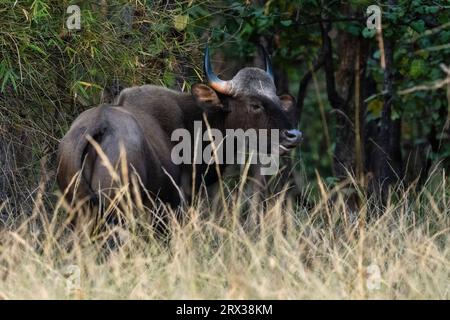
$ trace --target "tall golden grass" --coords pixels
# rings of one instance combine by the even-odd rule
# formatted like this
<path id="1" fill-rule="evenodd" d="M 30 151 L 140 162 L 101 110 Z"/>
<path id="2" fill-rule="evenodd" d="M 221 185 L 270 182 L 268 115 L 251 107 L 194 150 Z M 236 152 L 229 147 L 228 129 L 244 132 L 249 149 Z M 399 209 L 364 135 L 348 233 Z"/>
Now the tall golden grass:
<path id="1" fill-rule="evenodd" d="M 317 196 L 305 191 L 309 206 L 294 200 L 285 192 L 270 198 L 262 205 L 243 192 L 241 187 L 225 190 L 226 201 L 214 201 L 201 192 L 190 205 L 176 211 L 156 202 L 149 209 L 133 196 L 132 184 L 123 184 L 106 210 L 122 217 L 117 224 L 105 224 L 77 202 L 69 204 L 62 198 L 49 210 L 42 200 L 43 191 L 33 198 L 34 209 L 31 215 L 22 215 L 10 219 L 0 232 L 0 299 L 280 299 L 448 299 L 450 295 L 450 192 L 445 171 L 436 170 L 424 186 L 417 190 L 414 186 L 404 189 L 400 186 L 392 190 L 386 206 L 380 207 L 372 196 L 356 184 L 330 188 L 318 177 L 316 183 L 320 191 Z M 350 210 L 346 200 L 351 189 L 357 194 L 360 205 L 358 210 Z M 165 217 L 169 233 L 157 235 L 154 226 L 159 217 Z M 93 229 L 94 216 L 105 228 Z M 120 244 L 111 247 L 111 239 L 119 239 Z M 0 205 L 8 211 L 8 202 Z M 77 222 L 74 226 L 70 224 L 74 216 Z"/>

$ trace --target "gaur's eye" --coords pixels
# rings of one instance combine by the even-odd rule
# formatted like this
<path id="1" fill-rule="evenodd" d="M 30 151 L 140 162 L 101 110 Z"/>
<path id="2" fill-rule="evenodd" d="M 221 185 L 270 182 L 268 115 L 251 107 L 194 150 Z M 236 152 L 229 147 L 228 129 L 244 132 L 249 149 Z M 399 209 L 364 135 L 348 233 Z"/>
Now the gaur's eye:
<path id="1" fill-rule="evenodd" d="M 252 105 L 251 103 L 251 108 L 253 111 L 257 111 L 262 110 L 262 106 L 259 104 L 253 103 Z"/>

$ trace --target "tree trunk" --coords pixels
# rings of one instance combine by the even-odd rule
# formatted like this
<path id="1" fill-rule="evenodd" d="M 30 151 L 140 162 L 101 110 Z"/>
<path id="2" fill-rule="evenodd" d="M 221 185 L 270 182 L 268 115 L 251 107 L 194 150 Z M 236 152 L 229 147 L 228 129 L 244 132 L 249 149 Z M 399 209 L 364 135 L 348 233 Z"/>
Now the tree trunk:
<path id="1" fill-rule="evenodd" d="M 394 79 L 393 62 L 394 56 L 394 39 L 384 39 L 384 50 L 385 64 L 383 89 L 384 95 L 384 102 L 380 122 L 379 145 L 377 149 L 376 159 L 379 159 L 380 164 L 375 172 L 375 182 L 378 186 L 382 202 L 385 204 L 388 196 L 389 186 L 397 181 L 401 176 L 402 166 L 400 141 L 401 127 L 401 119 L 392 120 L 392 109 L 394 101 L 393 81 Z M 394 1 L 390 1 L 389 4 L 393 5 Z"/>
<path id="2" fill-rule="evenodd" d="M 333 167 L 336 177 L 340 180 L 347 178 L 349 173 L 353 174 L 357 174 L 357 167 L 362 167 L 362 156 L 356 155 L 356 150 L 362 150 L 356 143 L 360 143 L 361 139 L 356 139 L 357 135 L 361 137 L 362 128 L 361 125 L 356 133 L 356 123 L 362 124 L 363 108 L 358 106 L 363 106 L 363 86 L 364 77 L 361 76 L 365 71 L 368 49 L 368 45 L 366 40 L 348 33 L 344 31 L 340 31 L 337 35 L 337 53 L 340 62 L 335 73 L 333 62 L 333 56 L 330 36 L 331 26 L 327 23 L 322 24 L 323 51 L 324 53 L 327 91 L 328 99 L 336 117 L 335 146 Z M 358 89 L 355 93 L 355 85 Z M 356 159 L 360 159 L 358 164 Z M 335 86 L 338 82 L 339 86 Z"/>

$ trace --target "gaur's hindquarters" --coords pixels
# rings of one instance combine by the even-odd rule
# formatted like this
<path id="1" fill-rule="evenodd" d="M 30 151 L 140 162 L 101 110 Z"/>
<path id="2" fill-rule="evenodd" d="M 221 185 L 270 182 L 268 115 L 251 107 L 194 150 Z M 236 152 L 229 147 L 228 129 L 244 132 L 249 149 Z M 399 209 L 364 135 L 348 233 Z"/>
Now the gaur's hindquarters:
<path id="1" fill-rule="evenodd" d="M 77 198 L 86 197 L 93 199 L 98 199 L 99 195 L 104 199 L 112 199 L 117 195 L 117 191 L 126 184 L 130 184 L 130 193 L 137 189 L 145 204 L 150 204 L 147 194 L 154 198 L 158 195 L 165 195 L 163 201 L 176 205 L 181 201 L 171 179 L 178 181 L 177 171 L 168 164 L 161 162 L 159 153 L 164 150 L 157 150 L 142 132 L 142 128 L 132 114 L 120 107 L 103 106 L 87 111 L 79 116 L 65 137 L 60 143 L 59 158 L 60 166 L 58 174 L 58 182 L 62 191 L 68 188 L 71 180 L 66 177 L 72 177 L 81 171 L 80 183 L 70 187 L 69 196 L 76 194 Z M 154 126 L 155 137 L 162 131 Z M 137 186 L 131 186 L 131 182 L 135 182 Z"/>

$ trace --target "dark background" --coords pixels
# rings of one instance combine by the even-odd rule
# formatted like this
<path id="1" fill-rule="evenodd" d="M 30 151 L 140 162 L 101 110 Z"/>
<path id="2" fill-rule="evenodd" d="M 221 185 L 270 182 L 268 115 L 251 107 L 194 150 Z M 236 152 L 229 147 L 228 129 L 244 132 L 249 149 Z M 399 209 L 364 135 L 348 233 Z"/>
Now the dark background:
<path id="1" fill-rule="evenodd" d="M 44 182 L 50 199 L 54 190 L 55 154 L 58 142 L 78 114 L 99 103 L 110 101 L 125 87 L 150 83 L 188 91 L 191 85 L 203 80 L 201 60 L 205 43 L 210 43 L 215 71 L 224 79 L 229 79 L 243 66 L 263 66 L 259 45 L 263 45 L 272 56 L 279 93 L 289 92 L 297 98 L 300 122 L 299 127 L 304 133 L 305 142 L 292 156 L 298 190 L 311 182 L 313 191 L 317 172 L 331 186 L 352 177 L 359 186 L 375 192 L 385 199 L 389 185 L 418 186 L 424 184 L 436 168 L 448 175 L 450 162 L 450 73 L 444 71 L 450 66 L 450 5 L 448 1 L 362 1 L 275 0 L 271 1 L 70 1 L 48 0 L 23 1 L 3 0 L 0 6 L 0 204 L 6 201 L 19 211 L 30 211 L 39 182 Z M 382 11 L 382 30 L 379 34 L 366 28 L 366 7 L 373 4 L 379 5 Z M 66 9 L 71 3 L 81 6 L 81 31 L 68 31 L 65 25 L 68 16 Z"/>

